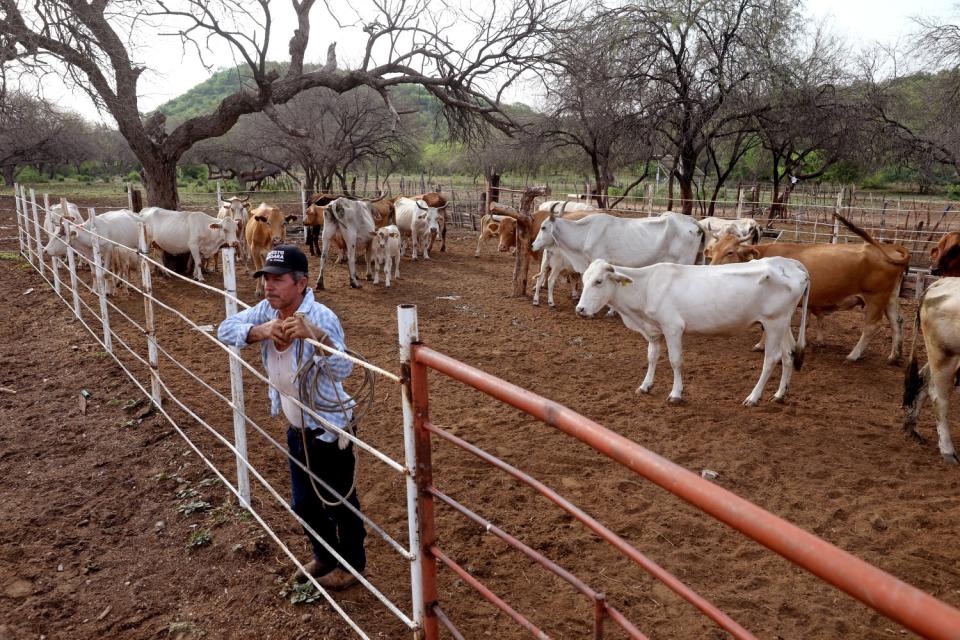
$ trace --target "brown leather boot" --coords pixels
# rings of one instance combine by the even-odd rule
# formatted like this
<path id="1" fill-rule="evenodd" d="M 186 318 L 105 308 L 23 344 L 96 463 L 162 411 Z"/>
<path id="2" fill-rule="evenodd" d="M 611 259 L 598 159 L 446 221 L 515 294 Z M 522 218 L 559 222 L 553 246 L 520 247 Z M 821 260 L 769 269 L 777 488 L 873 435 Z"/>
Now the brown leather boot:
<path id="1" fill-rule="evenodd" d="M 337 568 L 322 577 L 317 579 L 318 583 L 326 589 L 337 591 L 343 590 L 359 583 L 359 580 L 351 573 L 341 568 Z M 360 574 L 366 576 L 365 571 Z"/>
<path id="2" fill-rule="evenodd" d="M 307 574 L 318 579 L 332 572 L 336 566 L 331 566 L 314 559 L 304 565 L 304 569 L 297 571 L 293 577 L 293 581 L 300 583 L 308 581 Z"/>

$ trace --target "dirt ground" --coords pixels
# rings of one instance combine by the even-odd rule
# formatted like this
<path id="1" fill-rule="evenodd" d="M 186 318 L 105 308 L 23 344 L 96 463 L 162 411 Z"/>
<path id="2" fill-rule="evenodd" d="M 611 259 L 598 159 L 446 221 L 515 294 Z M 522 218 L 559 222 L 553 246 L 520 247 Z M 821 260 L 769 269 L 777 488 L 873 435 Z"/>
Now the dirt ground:
<path id="1" fill-rule="evenodd" d="M 417 303 L 422 340 L 437 349 L 571 407 L 691 470 L 714 469 L 717 483 L 955 606 L 960 606 L 960 548 L 954 542 L 960 521 L 960 471 L 940 461 L 929 407 L 921 414 L 925 446 L 906 439 L 900 430 L 902 370 L 885 364 L 890 331 L 878 335 L 862 363 L 843 362 L 858 337 L 858 313 L 837 313 L 826 322 L 826 344 L 811 349 L 784 406 L 770 403 L 774 379 L 758 409 L 740 406 L 759 374 L 760 355 L 749 351 L 757 335 L 685 339 L 685 404 L 668 406 L 669 364 L 662 361 L 652 395 L 634 395 L 645 368 L 645 343 L 616 319 L 578 320 L 565 288 L 557 292 L 558 309 L 534 308 L 528 299 L 509 298 L 513 259 L 487 246 L 481 259 L 474 259 L 475 235 L 454 229 L 447 250 L 430 263 L 403 261 L 396 286 L 348 289 L 345 267 L 331 264 L 320 300 L 340 314 L 350 347 L 387 369 L 397 371 L 396 305 Z M 353 632 L 325 602 L 292 604 L 283 584 L 293 565 L 160 414 L 149 413 L 138 390 L 30 266 L 4 252 L 0 261 L 0 386 L 15 392 L 0 391 L 0 462 L 5 498 L 0 504 L 0 638 L 353 638 Z M 550 428 L 461 385 L 431 373 L 431 414 L 435 422 L 550 484 L 762 638 L 909 638 L 898 626 L 763 548 Z M 436 486 L 604 592 L 650 638 L 722 638 L 727 634 L 540 496 L 445 443 L 434 445 Z M 591 607 L 575 591 L 443 505 L 436 506 L 440 548 L 555 638 L 590 637 Z M 229 395 L 227 356 L 217 346 L 168 312 L 157 311 L 160 346 L 222 393 Z M 440 605 L 467 637 L 519 638 L 528 636 L 442 567 Z M 365 454 L 358 483 L 364 510 L 403 545 L 407 538 L 403 478 Z M 383 380 L 360 435 L 396 460 L 403 460 L 399 389 Z M 186 405 L 232 441 L 232 414 L 223 402 L 161 355 L 161 377 Z M 389 545 L 369 535 L 369 580 L 409 613 L 409 568 Z M 368 592 L 354 587 L 335 598 L 372 638 L 408 638 L 402 624 Z M 184 281 L 158 281 L 157 295 L 201 324 L 215 325 L 224 317 L 223 300 Z M 253 478 L 253 506 L 302 560 L 310 555 L 300 528 Z M 164 405 L 202 451 L 234 480 L 234 456 L 198 422 L 167 399 Z M 250 428 L 250 461 L 286 497 L 289 489 L 286 458 Z M 245 374 L 248 414 L 276 439 L 285 431 L 279 419 L 269 417 L 264 386 Z M 112 311 L 113 327 L 137 353 L 146 353 L 144 336 Z M 143 300 L 133 295 L 114 301 L 131 319 L 143 322 Z M 10 198 L 0 202 L 0 237 L 13 234 Z M 241 298 L 255 303 L 253 283 L 240 268 Z M 903 304 L 909 348 L 914 305 Z M 140 380 L 146 379 L 143 365 L 123 357 Z M 83 388 L 91 394 L 83 414 L 78 399 Z M 609 621 L 606 638 L 624 637 Z M 247 359 L 258 364 L 259 353 L 249 348 Z"/>

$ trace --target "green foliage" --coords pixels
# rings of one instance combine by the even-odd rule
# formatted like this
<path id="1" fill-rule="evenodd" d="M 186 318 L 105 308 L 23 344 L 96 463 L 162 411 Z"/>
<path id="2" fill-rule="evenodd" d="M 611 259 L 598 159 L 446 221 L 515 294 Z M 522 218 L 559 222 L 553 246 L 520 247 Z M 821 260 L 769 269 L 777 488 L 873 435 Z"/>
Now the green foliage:
<path id="1" fill-rule="evenodd" d="M 22 184 L 28 184 L 47 183 L 49 180 L 32 166 L 26 166 L 21 169 L 17 177 L 17 181 Z"/>
<path id="2" fill-rule="evenodd" d="M 176 511 L 184 515 L 189 515 L 196 512 L 201 512 L 209 510 L 211 507 L 210 503 L 202 500 L 197 500 L 179 505 L 176 507 Z"/>
<path id="3" fill-rule="evenodd" d="M 281 597 L 289 597 L 290 604 L 306 604 L 320 600 L 322 596 L 310 581 L 301 583 L 296 583 L 292 585 L 286 585 L 280 592 Z"/>
<path id="4" fill-rule="evenodd" d="M 139 183 L 140 179 L 140 174 L 135 171 L 130 171 L 126 177 L 126 181 L 132 183 Z"/>
<path id="5" fill-rule="evenodd" d="M 193 532 L 189 538 L 186 546 L 187 546 L 188 551 L 208 545 L 212 543 L 212 535 L 208 530 L 202 529 L 198 529 Z"/>

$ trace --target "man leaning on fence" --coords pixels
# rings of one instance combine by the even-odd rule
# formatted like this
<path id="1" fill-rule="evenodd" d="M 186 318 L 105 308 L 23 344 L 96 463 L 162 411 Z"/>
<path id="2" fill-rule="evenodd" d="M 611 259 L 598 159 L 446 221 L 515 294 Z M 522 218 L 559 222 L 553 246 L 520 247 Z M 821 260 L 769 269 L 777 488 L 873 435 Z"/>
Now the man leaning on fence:
<path id="1" fill-rule="evenodd" d="M 352 363 L 346 358 L 317 349 L 304 339 L 311 338 L 338 351 L 346 348 L 340 320 L 329 308 L 315 301 L 312 289 L 307 287 L 307 258 L 297 247 L 280 245 L 269 251 L 263 268 L 253 276 L 264 277 L 265 299 L 255 306 L 228 318 L 219 325 L 218 336 L 223 343 L 240 347 L 260 342 L 264 367 L 270 380 L 269 394 L 272 415 L 283 414 L 289 424 L 287 432 L 293 510 L 357 572 L 365 571 L 364 526 L 359 517 L 303 470 L 302 464 L 359 511 L 355 479 L 356 463 L 354 447 L 345 437 L 323 427 L 324 423 L 351 430 L 353 400 L 346 394 L 341 383 L 352 371 Z M 305 570 L 327 589 L 343 589 L 358 582 L 305 527 L 313 552 L 313 560 L 305 565 Z M 292 398 L 314 407 L 323 422 L 302 411 Z M 296 376 L 301 369 L 307 378 L 308 397 L 300 397 L 301 380 Z M 297 580 L 307 580 L 302 572 L 298 572 Z"/>

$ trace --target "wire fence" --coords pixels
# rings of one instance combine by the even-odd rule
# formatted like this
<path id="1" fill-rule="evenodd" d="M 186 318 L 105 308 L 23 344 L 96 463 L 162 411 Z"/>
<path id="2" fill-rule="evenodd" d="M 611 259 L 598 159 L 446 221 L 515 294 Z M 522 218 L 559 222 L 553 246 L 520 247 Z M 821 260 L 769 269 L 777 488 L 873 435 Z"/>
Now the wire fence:
<path id="1" fill-rule="evenodd" d="M 413 580 L 410 593 L 413 611 L 404 611 L 367 578 L 360 568 L 353 567 L 299 515 L 247 455 L 248 429 L 261 436 L 273 451 L 301 469 L 315 483 L 354 513 L 410 566 L 412 580 L 416 579 L 417 544 L 415 519 L 408 521 L 406 546 L 383 526 L 357 508 L 292 455 L 244 407 L 244 373 L 254 381 L 253 390 L 262 393 L 265 386 L 275 386 L 266 375 L 242 357 L 238 348 L 222 344 L 212 333 L 211 317 L 196 318 L 155 294 L 152 281 L 156 273 L 187 284 L 197 292 L 222 297 L 226 316 L 249 306 L 237 297 L 234 249 L 222 249 L 223 289 L 189 279 L 165 267 L 149 255 L 145 224 L 139 221 L 137 247 L 125 245 L 110 236 L 93 208 L 88 210 L 88 219 L 80 224 L 50 208 L 48 196 L 38 205 L 35 190 L 18 187 L 14 199 L 20 252 L 142 393 L 247 510 L 300 571 L 304 566 L 277 532 L 279 524 L 253 506 L 250 476 L 282 512 L 305 529 L 397 619 L 410 630 L 418 629 L 423 615 Z M 413 491 L 411 467 L 405 462 L 399 462 L 362 439 L 336 425 L 299 398 L 290 397 L 297 407 L 331 432 L 350 441 L 357 449 L 406 479 L 406 491 Z M 229 367 L 230 389 L 222 388 L 223 375 L 198 372 L 188 362 L 176 340 L 165 345 L 157 331 L 156 316 L 162 314 L 191 335 L 189 351 L 208 363 L 221 356 Z M 315 348 L 347 359 L 365 373 L 397 385 L 400 377 L 359 357 L 308 339 Z M 361 638 L 371 637 L 313 576 L 306 576 L 335 610 Z M 137 294 L 143 301 L 142 315 L 107 293 Z M 82 230 L 90 253 L 74 249 L 81 236 L 64 241 Z M 91 281 L 88 285 L 78 270 L 83 263 L 91 268 Z M 222 417 L 233 416 L 232 433 Z M 163 335 L 177 336 L 177 328 L 167 328 Z M 233 459 L 235 472 L 225 470 Z M 129 268 L 131 256 L 139 269 Z M 139 270 L 139 280 L 131 274 Z"/>

